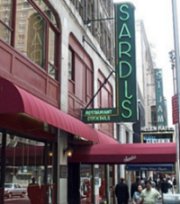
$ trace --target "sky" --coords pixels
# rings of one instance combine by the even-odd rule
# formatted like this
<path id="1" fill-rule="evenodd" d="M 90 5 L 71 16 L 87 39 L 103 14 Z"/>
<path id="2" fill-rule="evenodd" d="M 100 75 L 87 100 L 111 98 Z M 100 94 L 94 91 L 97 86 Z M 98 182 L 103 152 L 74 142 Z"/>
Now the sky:
<path id="1" fill-rule="evenodd" d="M 152 48 L 153 60 L 155 62 L 156 68 L 162 68 L 163 79 L 163 83 L 164 95 L 167 101 L 168 113 L 168 120 L 169 126 L 172 126 L 172 111 L 171 98 L 173 95 L 173 79 L 171 65 L 169 55 L 169 51 L 174 50 L 173 30 L 172 9 L 171 0 L 128 0 L 127 2 L 130 2 L 135 6 L 135 20 L 143 20 L 147 37 L 150 44 Z M 180 10 L 180 0 L 177 0 L 178 10 Z M 115 3 L 120 2 L 126 2 L 121 0 L 114 0 Z M 180 22 L 180 18 L 178 16 L 178 22 Z"/>

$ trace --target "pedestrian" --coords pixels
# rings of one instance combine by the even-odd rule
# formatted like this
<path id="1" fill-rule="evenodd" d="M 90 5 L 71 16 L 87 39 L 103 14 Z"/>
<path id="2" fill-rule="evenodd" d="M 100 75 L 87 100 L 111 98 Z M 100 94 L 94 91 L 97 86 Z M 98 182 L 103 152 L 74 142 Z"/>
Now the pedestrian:
<path id="1" fill-rule="evenodd" d="M 131 188 L 131 199 L 132 199 L 135 191 L 137 191 L 137 188 L 140 183 L 141 185 L 141 178 L 139 177 L 137 177 L 135 182 L 132 183 Z"/>
<path id="2" fill-rule="evenodd" d="M 168 193 L 169 185 L 166 179 L 166 177 L 163 177 L 160 183 L 160 187 L 162 194 L 167 193 Z"/>
<path id="3" fill-rule="evenodd" d="M 27 190 L 28 196 L 31 202 L 31 204 L 40 204 L 41 202 L 40 203 L 41 197 L 41 191 L 39 186 L 37 182 L 36 184 L 36 180 L 35 177 L 32 177 L 31 179 L 31 183 L 29 183 Z"/>
<path id="4" fill-rule="evenodd" d="M 161 194 L 156 189 L 152 187 L 151 182 L 152 181 L 147 180 L 145 183 L 146 186 L 145 189 L 144 188 L 141 194 L 141 197 L 142 199 L 140 203 L 141 204 L 156 204 L 156 201 L 160 199 L 161 199 Z"/>
<path id="5" fill-rule="evenodd" d="M 121 178 L 119 183 L 115 186 L 115 196 L 116 194 L 118 204 L 128 204 L 129 198 L 129 193 L 128 186 L 125 182 L 125 179 L 123 178 Z"/>
<path id="6" fill-rule="evenodd" d="M 137 191 L 134 192 L 132 199 L 132 204 L 140 204 L 142 199 L 141 196 L 141 195 L 143 188 L 141 184 L 139 184 L 137 188 Z"/>
<path id="7" fill-rule="evenodd" d="M 168 189 L 168 193 L 173 193 L 173 183 L 170 177 L 167 177 Z"/>

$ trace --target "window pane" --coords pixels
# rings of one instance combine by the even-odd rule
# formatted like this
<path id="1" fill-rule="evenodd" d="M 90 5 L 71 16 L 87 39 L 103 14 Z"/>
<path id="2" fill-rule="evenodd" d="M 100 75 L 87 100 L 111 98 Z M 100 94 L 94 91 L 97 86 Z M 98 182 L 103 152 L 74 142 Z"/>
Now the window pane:
<path id="1" fill-rule="evenodd" d="M 86 203 L 92 203 L 92 178 L 91 165 L 81 165 L 80 174 L 80 186 L 81 202 L 80 201 L 81 204 Z"/>
<path id="2" fill-rule="evenodd" d="M 43 18 L 37 13 L 34 13 L 29 17 L 28 22 L 27 42 L 27 54 L 30 59 L 34 62 L 41 66 L 41 67 L 45 67 L 45 28 L 45 22 Z"/>
<path id="3" fill-rule="evenodd" d="M 5 186 L 5 195 L 4 199 L 8 201 L 12 200 L 13 203 L 15 196 L 18 204 L 18 202 L 22 202 L 20 201 L 29 203 L 29 198 L 31 201 L 31 203 L 45 203 L 45 200 L 47 201 L 46 203 L 48 204 L 52 203 L 53 197 L 53 193 L 55 186 L 53 182 L 53 149 L 50 143 L 46 145 L 42 142 L 37 141 L 30 139 L 24 138 L 11 134 L 7 134 L 6 149 L 6 163 Z M 34 185 L 30 185 L 34 181 L 35 183 Z"/>
<path id="4" fill-rule="evenodd" d="M 16 23 L 16 40 L 15 47 L 22 53 L 27 56 L 34 62 L 42 67 L 45 67 L 45 22 L 43 18 L 27 1 L 23 4 L 21 0 L 17 0 L 17 4 Z"/>
<path id="5" fill-rule="evenodd" d="M 34 0 L 35 2 L 38 6 L 47 16 L 49 20 L 53 25 L 57 26 L 54 14 L 52 12 L 49 8 L 43 1 L 44 0 Z"/>
<path id="6" fill-rule="evenodd" d="M 69 50 L 68 59 L 68 79 L 70 80 L 74 80 L 74 72 L 73 65 L 74 67 L 73 62 L 73 52 L 70 48 Z"/>
<path id="7" fill-rule="evenodd" d="M 7 43 L 10 44 L 11 40 L 11 33 L 12 29 L 11 26 L 12 6 L 12 1 L 8 0 L 4 0 L 0 1 L 0 38 Z"/>
<path id="8" fill-rule="evenodd" d="M 0 38 L 8 44 L 10 44 L 11 40 L 11 31 L 4 25 L 0 22 Z"/>
<path id="9" fill-rule="evenodd" d="M 11 19 L 12 11 L 12 0 L 1 0 L 0 3 L 0 20 L 5 23 L 8 27 L 11 27 L 11 21 L 12 17 Z"/>
<path id="10" fill-rule="evenodd" d="M 49 47 L 49 51 L 48 54 L 49 52 L 48 61 L 48 73 L 52 78 L 56 79 L 57 77 L 57 70 L 55 64 L 55 58 L 54 60 L 55 56 L 55 35 L 53 31 L 51 30 L 53 29 L 49 29 L 49 44 L 48 42 Z"/>

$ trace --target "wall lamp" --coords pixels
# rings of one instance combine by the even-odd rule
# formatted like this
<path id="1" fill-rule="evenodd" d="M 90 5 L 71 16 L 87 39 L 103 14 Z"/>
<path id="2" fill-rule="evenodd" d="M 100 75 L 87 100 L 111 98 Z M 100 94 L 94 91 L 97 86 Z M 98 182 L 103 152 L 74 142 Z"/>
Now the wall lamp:
<path id="1" fill-rule="evenodd" d="M 53 157 L 53 152 L 51 151 L 49 151 L 48 154 L 49 157 Z"/>
<path id="2" fill-rule="evenodd" d="M 114 18 L 115 17 L 111 17 L 109 18 L 95 19 L 89 19 L 84 21 L 84 24 L 88 26 L 91 26 L 91 23 L 96 21 L 100 21 L 113 20 Z"/>
<path id="3" fill-rule="evenodd" d="M 73 153 L 73 149 L 70 147 L 68 147 L 63 150 L 63 154 L 68 157 L 71 157 Z"/>

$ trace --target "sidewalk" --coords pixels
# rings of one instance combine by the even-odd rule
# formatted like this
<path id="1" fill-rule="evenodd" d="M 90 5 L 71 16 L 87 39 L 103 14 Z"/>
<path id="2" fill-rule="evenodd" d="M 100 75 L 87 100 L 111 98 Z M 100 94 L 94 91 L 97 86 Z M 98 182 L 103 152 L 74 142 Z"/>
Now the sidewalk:
<path id="1" fill-rule="evenodd" d="M 157 204 L 162 204 L 162 200 L 160 200 L 155 203 Z M 129 200 L 129 204 L 132 204 L 131 200 L 130 202 Z"/>

